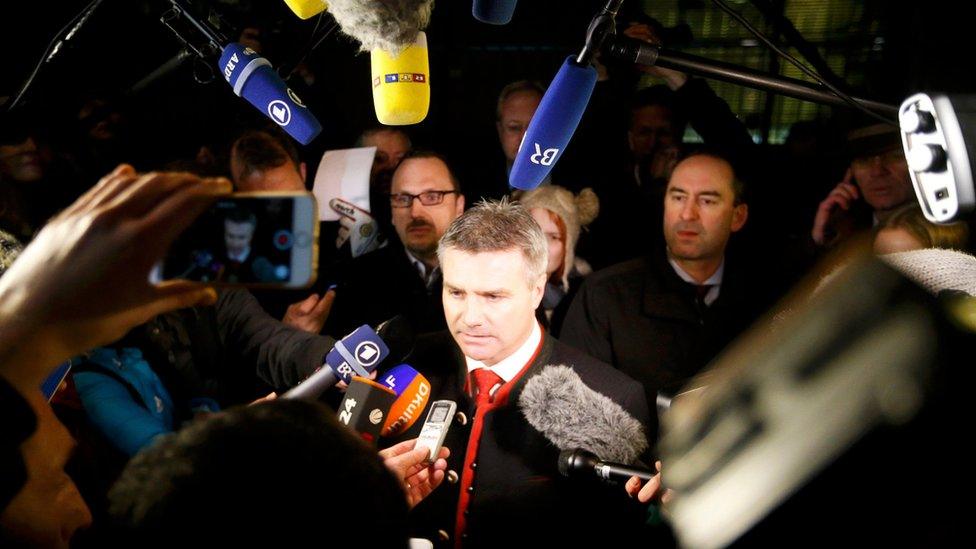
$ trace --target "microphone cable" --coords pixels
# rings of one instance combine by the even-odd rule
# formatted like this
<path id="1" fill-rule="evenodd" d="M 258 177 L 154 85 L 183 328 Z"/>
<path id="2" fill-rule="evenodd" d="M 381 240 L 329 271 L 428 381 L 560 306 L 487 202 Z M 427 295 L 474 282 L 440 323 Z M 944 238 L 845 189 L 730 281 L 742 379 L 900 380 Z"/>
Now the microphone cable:
<path id="1" fill-rule="evenodd" d="M 49 43 L 29 76 L 14 98 L 7 106 L 7 112 L 12 111 L 22 98 L 33 82 L 43 65 L 49 62 L 60 50 L 60 46 L 65 42 L 71 40 L 102 2 L 104 0 L 93 0 L 86 6 L 63 27 L 58 31 Z"/>
<path id="2" fill-rule="evenodd" d="M 809 68 L 787 52 L 778 47 L 774 42 L 761 31 L 753 26 L 742 14 L 736 11 L 722 0 L 712 0 L 714 4 L 734 19 L 777 54 L 785 59 L 806 75 L 813 79 L 818 83 L 826 88 L 854 108 L 876 119 L 889 125 L 898 126 L 896 122 L 880 115 L 860 104 L 849 95 L 828 82 L 815 71 Z"/>

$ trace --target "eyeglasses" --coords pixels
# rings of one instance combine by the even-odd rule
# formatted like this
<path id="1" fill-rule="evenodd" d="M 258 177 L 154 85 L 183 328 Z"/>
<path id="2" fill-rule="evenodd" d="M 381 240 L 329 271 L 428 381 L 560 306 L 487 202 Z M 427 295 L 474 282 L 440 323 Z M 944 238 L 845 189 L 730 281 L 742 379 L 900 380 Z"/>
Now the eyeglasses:
<path id="1" fill-rule="evenodd" d="M 454 190 L 447 191 L 435 190 L 430 191 L 426 191 L 416 195 L 408 193 L 394 193 L 390 194 L 390 198 L 391 206 L 397 208 L 407 208 L 411 207 L 414 199 L 419 199 L 421 204 L 425 206 L 434 206 L 442 203 L 445 195 L 459 192 Z"/>

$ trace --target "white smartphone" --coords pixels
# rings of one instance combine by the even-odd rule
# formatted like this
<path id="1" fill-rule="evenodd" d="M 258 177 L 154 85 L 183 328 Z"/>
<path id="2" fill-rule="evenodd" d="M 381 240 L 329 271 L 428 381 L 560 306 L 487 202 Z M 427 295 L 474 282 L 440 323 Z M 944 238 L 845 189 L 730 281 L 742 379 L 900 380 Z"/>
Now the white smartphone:
<path id="1" fill-rule="evenodd" d="M 415 448 L 426 447 L 429 451 L 426 462 L 432 462 L 436 459 L 453 419 L 456 408 L 456 402 L 448 400 L 439 400 L 432 403 L 430 410 L 416 442 Z"/>
<path id="2" fill-rule="evenodd" d="M 318 255 L 318 212 L 314 194 L 302 192 L 274 193 L 255 192 L 251 193 L 236 193 L 220 199 L 176 240 L 162 261 L 153 270 L 149 280 L 154 283 L 170 279 L 187 279 L 211 284 L 282 288 L 302 288 L 310 286 L 316 279 Z"/>

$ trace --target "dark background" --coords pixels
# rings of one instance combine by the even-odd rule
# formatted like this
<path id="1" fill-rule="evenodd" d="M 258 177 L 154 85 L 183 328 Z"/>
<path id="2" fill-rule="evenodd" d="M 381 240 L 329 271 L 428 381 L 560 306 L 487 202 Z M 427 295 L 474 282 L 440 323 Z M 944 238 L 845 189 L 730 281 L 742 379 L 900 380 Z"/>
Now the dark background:
<path id="1" fill-rule="evenodd" d="M 25 99 L 39 125 L 47 128 L 56 147 L 59 138 L 70 139 L 70 124 L 83 100 L 96 96 L 125 97 L 132 111 L 132 161 L 141 169 L 158 167 L 175 159 L 192 157 L 202 143 L 219 140 L 242 120 L 256 116 L 242 100 L 234 96 L 219 74 L 208 84 L 195 83 L 191 61 L 138 95 L 126 95 L 126 90 L 180 50 L 180 43 L 157 19 L 170 6 L 165 0 L 105 0 L 78 35 L 41 71 Z M 508 82 L 526 77 L 547 84 L 564 58 L 580 49 L 588 21 L 604 2 L 585 0 L 550 2 L 521 0 L 510 25 L 499 27 L 478 23 L 470 14 L 470 1 L 439 1 L 429 29 L 432 98 L 429 117 L 410 131 L 416 144 L 465 156 L 465 170 L 475 170 L 480 158 L 494 163 L 500 155 L 494 132 L 494 107 L 498 91 Z M 812 10 L 854 6 L 861 24 L 831 29 L 833 54 L 862 59 L 861 65 L 850 64 L 841 75 L 854 84 L 850 90 L 865 97 L 894 103 L 919 90 L 962 91 L 976 90 L 968 46 L 971 24 L 957 3 L 940 0 L 925 2 L 840 2 L 833 0 L 807 6 Z M 369 58 L 348 38 L 335 32 L 305 59 L 318 77 L 311 89 L 290 81 L 313 109 L 326 129 L 302 154 L 313 163 L 326 148 L 348 147 L 361 129 L 374 123 L 369 82 Z M 51 38 L 87 1 L 66 0 L 57 2 L 9 2 L 4 6 L 0 31 L 5 61 L 0 82 L 0 97 L 12 95 L 25 80 Z M 279 70 L 293 66 L 309 42 L 316 20 L 301 21 L 279 0 L 193 0 L 196 8 L 218 10 L 232 29 L 260 25 L 266 55 Z M 712 17 L 719 10 L 708 0 L 684 0 L 664 2 L 627 0 L 623 12 L 643 9 L 662 20 L 679 22 L 696 14 Z M 760 141 L 777 142 L 770 137 L 770 122 L 746 112 L 747 103 L 730 102 Z M 698 28 L 688 50 L 725 52 L 725 45 Z M 761 28 L 769 29 L 749 1 L 731 2 Z M 823 107 L 814 112 L 815 118 L 850 118 L 846 109 Z M 762 45 L 751 49 L 766 66 L 772 57 Z M 769 106 L 780 100 L 761 94 L 758 100 Z M 864 51 L 878 37 L 883 37 L 883 46 Z M 789 14 L 790 2 L 772 2 Z M 785 123 L 804 117 L 786 114 Z M 804 33 L 805 21 L 796 21 L 797 27 Z M 320 26 L 332 23 L 327 14 Z M 720 94 L 726 94 L 731 86 L 723 85 Z"/>

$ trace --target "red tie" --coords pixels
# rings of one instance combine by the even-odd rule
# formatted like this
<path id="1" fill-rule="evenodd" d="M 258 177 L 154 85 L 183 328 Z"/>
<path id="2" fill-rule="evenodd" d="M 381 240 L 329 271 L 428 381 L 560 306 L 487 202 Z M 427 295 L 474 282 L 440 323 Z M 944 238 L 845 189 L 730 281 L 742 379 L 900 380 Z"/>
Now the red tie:
<path id="1" fill-rule="evenodd" d="M 491 402 L 491 396 L 490 392 L 493 387 L 499 383 L 503 383 L 503 379 L 489 368 L 478 368 L 471 372 L 477 392 L 476 395 L 476 407 L 480 407 L 484 404 Z"/>

